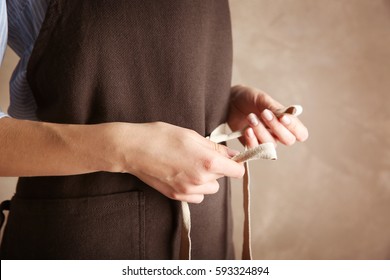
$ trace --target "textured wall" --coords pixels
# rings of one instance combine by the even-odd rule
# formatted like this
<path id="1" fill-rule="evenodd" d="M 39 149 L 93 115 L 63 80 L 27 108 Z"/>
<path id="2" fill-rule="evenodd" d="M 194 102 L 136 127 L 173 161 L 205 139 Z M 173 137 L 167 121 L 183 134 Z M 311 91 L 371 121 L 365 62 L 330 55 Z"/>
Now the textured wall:
<path id="1" fill-rule="evenodd" d="M 278 145 L 279 161 L 260 161 L 251 163 L 252 179 L 252 218 L 254 257 L 258 259 L 377 259 L 390 258 L 390 78 L 390 0 L 332 0 L 328 1 L 298 0 L 231 0 L 235 56 L 233 83 L 243 83 L 263 89 L 285 104 L 301 103 L 304 107 L 303 120 L 309 128 L 310 136 L 308 142 L 288 148 Z M 239 255 L 242 229 L 241 193 L 240 181 L 234 180 L 235 236 Z M 16 58 L 9 52 L 0 74 L 1 109 L 5 109 L 6 78 Z M 0 199 L 8 198 L 13 192 L 14 179 L 0 178 Z"/>
<path id="2" fill-rule="evenodd" d="M 301 0 L 231 0 L 235 49 L 234 82 L 257 86 L 270 93 L 285 104 L 301 103 L 304 108 L 303 120 L 309 128 L 311 138 L 305 143 L 288 148 L 278 147 L 279 160 L 275 162 L 256 162 L 252 164 L 253 190 L 253 242 L 255 259 L 373 259 L 390 258 L 390 44 L 390 1 L 378 0 L 341 0 L 323 1 Z M 236 237 L 241 235 L 237 227 Z M 236 208 L 241 202 L 236 200 Z"/>

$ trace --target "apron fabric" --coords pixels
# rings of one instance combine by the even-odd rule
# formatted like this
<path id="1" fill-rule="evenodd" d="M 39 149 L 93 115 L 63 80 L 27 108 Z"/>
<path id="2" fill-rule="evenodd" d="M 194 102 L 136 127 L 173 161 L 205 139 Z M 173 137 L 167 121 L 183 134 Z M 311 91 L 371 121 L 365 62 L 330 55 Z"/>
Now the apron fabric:
<path id="1" fill-rule="evenodd" d="M 192 129 L 204 136 L 209 135 L 214 128 L 226 121 L 230 90 L 232 61 L 230 13 L 227 0 L 131 0 L 86 0 L 82 1 L 52 0 L 29 62 L 27 76 L 37 104 L 37 116 L 42 121 L 55 123 L 78 124 L 93 124 L 109 122 L 123 122 L 140 123 L 160 121 Z M 1 259 L 179 259 L 181 228 L 180 202 L 170 200 L 132 175 L 102 172 L 71 176 L 27 177 L 19 179 L 15 195 L 10 202 L 10 211 L 1 247 Z M 234 259 L 232 236 L 232 221 L 230 203 L 230 188 L 228 179 L 223 178 L 219 180 L 221 186 L 218 194 L 206 196 L 200 205 L 190 205 L 192 228 L 192 259 Z"/>

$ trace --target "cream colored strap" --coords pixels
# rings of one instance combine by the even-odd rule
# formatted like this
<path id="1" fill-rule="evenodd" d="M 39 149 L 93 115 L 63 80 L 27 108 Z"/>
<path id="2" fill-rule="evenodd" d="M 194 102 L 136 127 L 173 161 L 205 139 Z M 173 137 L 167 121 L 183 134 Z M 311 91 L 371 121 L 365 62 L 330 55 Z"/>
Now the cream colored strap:
<path id="1" fill-rule="evenodd" d="M 256 159 L 267 159 L 276 160 L 277 156 L 274 144 L 272 143 L 264 143 L 254 148 L 248 149 L 232 158 L 232 160 L 239 162 L 245 162 L 244 165 L 246 170 L 243 182 L 244 206 L 245 219 L 244 220 L 244 237 L 242 255 L 242 260 L 248 260 L 252 259 L 251 244 L 250 204 L 250 180 L 249 165 L 248 161 Z M 189 206 L 187 202 L 181 202 L 182 221 L 181 240 L 180 251 L 179 255 L 180 259 L 191 260 L 191 219 Z M 218 143 L 241 137 L 243 134 L 244 130 L 230 133 L 227 133 L 227 124 L 225 123 L 217 127 L 211 134 L 209 138 L 213 142 Z M 278 117 L 286 113 L 288 113 L 296 116 L 302 113 L 302 107 L 298 105 L 293 105 L 283 109 L 275 111 L 274 114 Z"/>
<path id="2" fill-rule="evenodd" d="M 265 143 L 251 149 L 247 149 L 243 152 L 233 157 L 232 160 L 236 161 L 237 162 L 245 162 L 251 160 L 263 159 L 267 159 L 276 160 L 277 158 L 276 150 L 273 143 Z"/>
<path id="3" fill-rule="evenodd" d="M 191 219 L 189 206 L 187 202 L 182 201 L 181 203 L 182 221 L 181 240 L 179 258 L 182 260 L 191 260 L 191 238 L 190 234 L 191 230 Z"/>

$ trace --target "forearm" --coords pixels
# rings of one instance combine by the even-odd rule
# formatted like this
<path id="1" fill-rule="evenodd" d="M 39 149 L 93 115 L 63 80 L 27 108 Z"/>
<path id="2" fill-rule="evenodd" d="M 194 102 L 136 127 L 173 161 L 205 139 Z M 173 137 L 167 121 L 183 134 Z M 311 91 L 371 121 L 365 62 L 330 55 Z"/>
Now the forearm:
<path id="1" fill-rule="evenodd" d="M 2 118 L 0 122 L 0 176 L 37 176 L 60 175 L 71 175 L 101 171 L 108 171 L 112 172 L 121 171 L 121 166 L 120 157 L 118 154 L 113 135 L 118 130 L 115 125 L 109 124 L 87 125 L 70 125 L 18 120 L 10 118 Z"/>
<path id="2" fill-rule="evenodd" d="M 229 158 L 237 153 L 220 144 L 218 149 L 214 143 L 195 132 L 191 130 L 160 122 L 137 124 L 119 122 L 93 125 L 72 125 L 25 121 L 8 118 L 0 120 L 0 176 L 30 176 L 73 175 L 101 171 L 131 173 L 169 198 L 189 202 L 198 203 L 202 201 L 205 194 L 211 194 L 217 192 L 219 187 L 217 179 L 224 176 L 235 177 L 242 177 L 244 173 L 244 167 Z"/>

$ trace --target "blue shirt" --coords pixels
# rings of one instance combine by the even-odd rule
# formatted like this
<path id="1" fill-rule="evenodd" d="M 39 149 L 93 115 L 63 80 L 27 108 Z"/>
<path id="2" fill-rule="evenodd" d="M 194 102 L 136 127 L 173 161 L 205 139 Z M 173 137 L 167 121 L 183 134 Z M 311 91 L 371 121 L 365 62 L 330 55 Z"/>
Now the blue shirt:
<path id="1" fill-rule="evenodd" d="M 19 56 L 20 60 L 13 73 L 10 83 L 10 105 L 8 109 L 9 116 L 21 119 L 37 120 L 36 113 L 36 104 L 32 93 L 26 78 L 26 70 L 28 61 L 45 16 L 48 5 L 51 0 L 0 0 L 0 63 L 3 57 L 8 37 L 8 44 L 15 52 Z M 6 116 L 0 110 L 0 117 Z M 8 29 L 7 26 L 7 13 L 8 15 Z M 0 94 L 6 94 L 1 92 Z"/>
<path id="2" fill-rule="evenodd" d="M 0 66 L 4 55 L 7 39 L 7 30 L 8 32 L 7 21 L 6 4 L 5 0 L 0 0 Z"/>

